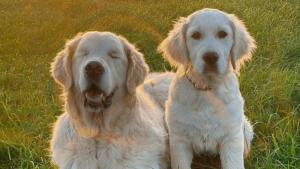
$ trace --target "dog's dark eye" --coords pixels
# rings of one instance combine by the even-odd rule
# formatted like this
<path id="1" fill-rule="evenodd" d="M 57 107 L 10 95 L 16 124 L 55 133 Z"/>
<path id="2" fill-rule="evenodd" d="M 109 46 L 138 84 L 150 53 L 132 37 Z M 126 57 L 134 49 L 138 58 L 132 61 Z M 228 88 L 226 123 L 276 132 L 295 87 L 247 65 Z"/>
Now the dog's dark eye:
<path id="1" fill-rule="evenodd" d="M 218 33 L 218 37 L 221 38 L 225 38 L 227 35 L 228 34 L 224 31 L 219 31 Z"/>
<path id="2" fill-rule="evenodd" d="M 201 34 L 198 32 L 197 32 L 193 34 L 192 35 L 191 37 L 196 40 L 199 40 L 201 38 Z"/>

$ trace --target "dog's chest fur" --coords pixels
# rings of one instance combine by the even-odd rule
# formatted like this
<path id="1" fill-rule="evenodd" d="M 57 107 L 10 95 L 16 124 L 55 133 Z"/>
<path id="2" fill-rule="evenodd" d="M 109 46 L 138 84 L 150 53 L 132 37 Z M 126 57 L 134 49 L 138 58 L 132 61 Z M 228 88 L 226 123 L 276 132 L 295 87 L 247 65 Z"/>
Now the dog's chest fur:
<path id="1" fill-rule="evenodd" d="M 187 139 L 191 142 L 193 150 L 198 153 L 203 152 L 207 152 L 218 153 L 220 144 L 225 140 L 225 137 L 231 134 L 238 133 L 241 126 L 242 126 L 241 119 L 243 116 L 243 100 L 239 91 L 237 81 L 227 82 L 230 84 L 222 83 L 217 87 L 209 91 L 202 91 L 196 90 L 190 82 L 183 78 L 177 78 L 179 79 L 174 81 L 174 90 L 171 91 L 171 96 L 172 100 L 169 102 L 169 113 L 168 118 L 170 122 L 174 121 L 174 124 L 170 124 L 173 128 L 177 124 L 176 128 L 186 135 Z"/>
<path id="2" fill-rule="evenodd" d="M 165 149 L 165 147 L 163 135 L 161 135 L 149 125 L 145 125 L 131 124 L 140 127 L 133 130 L 125 127 L 119 130 L 111 131 L 113 130 L 102 130 L 100 134 L 93 138 L 86 138 L 79 135 L 74 124 L 67 113 L 65 113 L 60 117 L 57 129 L 59 139 L 55 139 L 54 156 L 57 156 L 56 161 L 59 165 L 60 160 L 67 161 L 65 165 L 71 165 L 72 159 L 77 159 L 76 163 L 72 165 L 85 166 L 89 166 L 92 168 L 114 168 L 119 169 L 128 168 L 132 168 L 132 166 L 136 166 L 141 169 L 150 167 L 155 168 L 159 168 L 159 163 L 161 154 L 158 153 Z M 61 122 L 65 120 L 65 124 Z M 146 123 L 140 122 L 142 124 Z M 131 132 L 127 131 L 131 130 Z"/>
<path id="3" fill-rule="evenodd" d="M 154 139 L 153 135 L 148 137 L 145 135 L 156 134 L 148 130 L 148 133 L 141 133 L 141 137 L 137 138 L 137 134 L 133 135 L 123 136 L 116 134 L 112 134 L 111 132 L 105 133 L 101 136 L 95 139 L 96 141 L 97 152 L 96 156 L 98 161 L 98 166 L 101 168 L 110 168 L 114 167 L 119 166 L 119 168 L 126 168 L 130 166 L 138 166 L 144 169 L 148 164 L 149 168 L 152 164 L 150 163 L 156 163 L 157 166 L 158 164 L 159 153 L 157 155 L 158 149 L 163 149 L 163 145 L 159 143 L 157 138 Z M 143 138 L 149 138 L 147 139 L 142 139 Z M 111 160 L 106 160 L 109 158 Z M 155 165 L 151 167 L 156 167 Z"/>

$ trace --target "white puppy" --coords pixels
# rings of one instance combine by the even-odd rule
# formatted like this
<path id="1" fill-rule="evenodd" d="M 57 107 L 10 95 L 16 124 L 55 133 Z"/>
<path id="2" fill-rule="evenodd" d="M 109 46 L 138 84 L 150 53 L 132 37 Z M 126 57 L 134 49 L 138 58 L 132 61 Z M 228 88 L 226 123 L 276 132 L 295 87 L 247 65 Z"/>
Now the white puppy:
<path id="1" fill-rule="evenodd" d="M 136 50 L 126 39 L 108 32 L 88 32 L 84 34 L 80 33 L 75 37 L 67 42 L 64 49 L 56 56 L 55 60 L 52 64 L 52 75 L 56 81 L 65 88 L 65 112 L 58 119 L 55 125 L 51 142 L 51 151 L 55 164 L 61 168 L 92 169 L 130 169 L 134 168 L 139 169 L 162 169 L 168 167 L 169 159 L 167 144 L 167 132 L 164 120 L 164 103 L 168 96 L 168 90 L 172 78 L 166 79 L 164 74 L 149 77 L 144 87 L 142 85 L 148 73 L 148 67 L 143 59 L 143 55 Z M 158 92 L 162 95 L 155 97 L 151 96 L 153 92 Z"/>
<path id="2" fill-rule="evenodd" d="M 238 79 L 235 73 L 234 68 L 238 72 L 240 66 L 247 60 L 251 58 L 252 52 L 256 47 L 254 39 L 250 36 L 242 22 L 236 17 L 214 9 L 203 9 L 192 14 L 186 18 L 182 18 L 174 25 L 174 29 L 169 33 L 167 38 L 160 44 L 158 51 L 163 52 L 164 58 L 168 60 L 172 66 L 179 67 L 176 76 L 172 82 L 169 93 L 169 98 L 166 104 L 166 112 L 167 124 L 169 128 L 171 161 L 173 169 L 186 169 L 190 168 L 193 156 L 193 151 L 196 153 L 203 153 L 207 152 L 220 154 L 222 168 L 227 169 L 244 169 L 243 152 L 247 155 L 253 135 L 252 127 L 246 118 L 243 111 L 244 102 L 239 89 Z"/>

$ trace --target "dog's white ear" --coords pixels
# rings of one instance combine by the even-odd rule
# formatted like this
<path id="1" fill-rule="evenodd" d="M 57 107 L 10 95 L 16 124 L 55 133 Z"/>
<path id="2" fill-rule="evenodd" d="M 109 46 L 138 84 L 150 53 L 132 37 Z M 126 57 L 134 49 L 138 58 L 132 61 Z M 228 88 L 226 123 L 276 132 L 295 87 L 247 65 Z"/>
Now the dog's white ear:
<path id="1" fill-rule="evenodd" d="M 233 35 L 234 43 L 231 50 L 231 60 L 232 66 L 237 72 L 240 68 L 240 66 L 242 66 L 246 60 L 250 60 L 252 57 L 252 52 L 256 49 L 255 40 L 251 37 L 242 21 L 241 21 L 234 15 L 229 15 L 230 24 L 233 31 Z"/>
<path id="2" fill-rule="evenodd" d="M 55 61 L 51 63 L 51 69 L 52 75 L 56 82 L 57 82 L 63 86 L 64 86 L 65 90 L 65 92 L 68 92 L 71 88 L 73 84 L 72 73 L 72 57 L 77 47 L 77 46 L 81 39 L 82 33 L 78 33 L 73 39 L 67 41 L 63 50 L 58 53 L 54 60 Z"/>
<path id="3" fill-rule="evenodd" d="M 183 65 L 186 71 L 188 63 L 189 57 L 189 53 L 186 44 L 186 38 L 185 36 L 188 24 L 187 19 L 182 17 L 174 24 L 174 28 L 168 33 L 168 37 L 159 45 L 157 51 L 163 53 L 163 57 L 174 67 L 179 67 Z"/>
<path id="4" fill-rule="evenodd" d="M 144 60 L 143 54 L 138 51 L 135 47 L 135 46 L 131 44 L 124 38 L 122 38 L 120 37 L 125 49 L 125 52 L 127 56 L 128 62 L 127 79 L 126 84 L 128 92 L 133 95 L 134 94 L 136 93 L 136 87 L 144 82 L 145 79 L 149 71 L 149 69 L 147 65 Z"/>

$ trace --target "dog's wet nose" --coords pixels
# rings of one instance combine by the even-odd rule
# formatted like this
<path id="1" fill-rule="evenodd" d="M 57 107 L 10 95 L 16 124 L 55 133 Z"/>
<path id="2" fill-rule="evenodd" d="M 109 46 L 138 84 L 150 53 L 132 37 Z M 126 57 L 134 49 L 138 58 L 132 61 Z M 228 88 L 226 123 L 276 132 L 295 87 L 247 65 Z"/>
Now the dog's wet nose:
<path id="1" fill-rule="evenodd" d="M 101 63 L 95 61 L 91 61 L 93 62 L 88 63 L 85 68 L 85 73 L 90 77 L 96 77 L 102 75 L 104 71 L 104 69 Z"/>
<path id="2" fill-rule="evenodd" d="M 203 55 L 203 59 L 206 64 L 210 64 L 210 65 L 214 64 L 218 61 L 218 57 L 219 58 L 217 53 L 215 52 L 208 52 Z"/>

